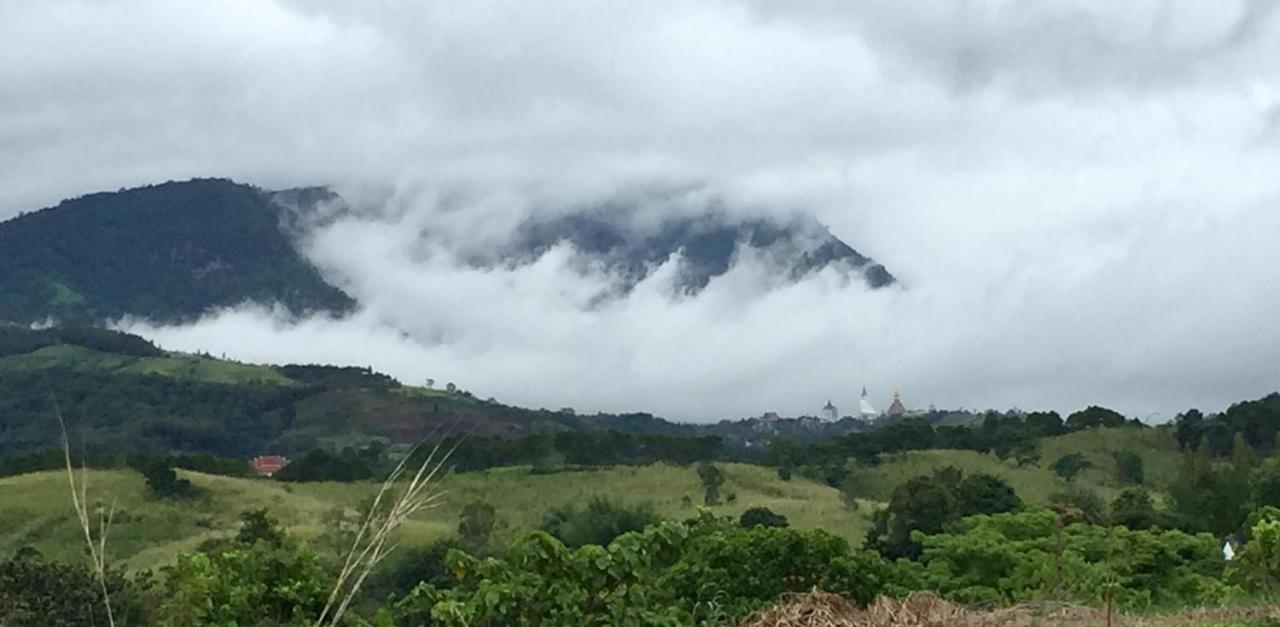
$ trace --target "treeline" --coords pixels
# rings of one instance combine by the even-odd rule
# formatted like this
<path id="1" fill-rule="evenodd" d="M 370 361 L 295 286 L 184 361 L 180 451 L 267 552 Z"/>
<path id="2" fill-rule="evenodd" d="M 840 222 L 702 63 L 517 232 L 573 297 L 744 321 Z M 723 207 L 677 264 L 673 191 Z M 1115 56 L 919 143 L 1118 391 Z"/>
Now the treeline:
<path id="1" fill-rule="evenodd" d="M 167 454 L 145 453 L 72 455 L 72 464 L 75 469 L 85 468 L 103 470 L 130 468 L 142 471 L 152 467 L 159 466 L 227 476 L 247 476 L 251 473 L 248 462 L 243 458 L 223 457 L 205 453 L 192 454 L 178 453 Z M 64 469 L 66 462 L 64 450 L 59 449 L 50 449 L 42 451 L 18 454 L 0 458 L 0 476 L 13 476 L 34 472 Z"/>
<path id="2" fill-rule="evenodd" d="M 1207 417 L 1198 410 L 1192 409 L 1175 418 L 1175 436 L 1182 450 L 1198 451 L 1202 449 L 1212 456 L 1221 457 L 1232 453 L 1237 441 L 1241 440 L 1254 450 L 1267 454 L 1275 453 L 1280 447 L 1277 435 L 1280 431 L 1280 393 L 1273 393 L 1261 399 L 1234 404 L 1224 412 Z"/>
<path id="3" fill-rule="evenodd" d="M 811 444 L 799 444 L 787 438 L 771 439 L 764 461 L 789 473 L 793 469 L 837 487 L 847 474 L 847 460 L 852 458 L 865 465 L 877 465 L 884 454 L 933 449 L 961 449 L 993 454 L 1003 459 L 1013 459 L 1023 465 L 1039 463 L 1039 440 L 1043 438 L 1096 427 L 1145 426 L 1137 420 L 1126 420 L 1121 414 L 1106 408 L 1093 406 L 1070 415 L 1065 421 L 1057 412 L 1006 413 L 988 412 L 977 425 L 935 426 L 920 418 L 905 419 L 871 431 L 850 433 Z"/>
<path id="4" fill-rule="evenodd" d="M 684 465 L 710 460 L 724 459 L 720 438 L 716 436 L 678 436 L 659 434 L 640 434 L 615 431 L 562 431 L 554 433 L 540 432 L 516 438 L 473 436 L 453 436 L 420 445 L 406 463 L 413 467 L 434 449 L 450 451 L 447 467 L 456 472 L 475 471 L 504 466 L 530 465 L 537 471 L 552 471 L 560 469 L 622 465 L 643 465 L 660 462 Z M 388 453 L 385 444 L 376 443 L 365 447 L 347 447 L 338 451 L 315 449 L 294 460 L 275 476 L 284 481 L 353 481 L 375 479 L 385 476 L 396 462 Z"/>
<path id="5" fill-rule="evenodd" d="M 143 357 L 162 356 L 164 352 L 150 342 L 141 337 L 121 332 L 86 326 L 56 327 L 36 330 L 0 323 L 0 357 L 25 354 L 38 350 L 43 347 L 64 344 L 79 346 L 96 351 Z"/>
<path id="6" fill-rule="evenodd" d="M 374 371 L 371 367 L 337 366 L 309 364 L 304 365 L 290 364 L 279 367 L 278 371 L 286 377 L 301 384 L 329 388 L 351 388 L 390 389 L 400 387 L 400 382 L 388 375 Z"/>
<path id="7" fill-rule="evenodd" d="M 92 455 L 126 452 L 194 451 L 229 457 L 249 457 L 259 454 L 265 446 L 293 427 L 297 418 L 294 403 L 318 392 L 319 388 L 258 383 L 223 384 L 155 375 L 127 374 L 59 367 L 35 371 L 10 371 L 0 378 L 0 457 L 57 446 L 60 437 L 52 403 L 55 398 L 69 429 L 73 430 L 76 449 Z"/>

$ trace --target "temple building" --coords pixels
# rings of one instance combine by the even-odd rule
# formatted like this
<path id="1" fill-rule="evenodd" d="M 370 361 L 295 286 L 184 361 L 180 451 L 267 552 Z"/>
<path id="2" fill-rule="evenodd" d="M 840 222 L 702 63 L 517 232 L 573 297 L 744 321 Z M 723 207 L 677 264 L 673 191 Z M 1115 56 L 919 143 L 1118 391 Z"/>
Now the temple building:
<path id="1" fill-rule="evenodd" d="M 829 398 L 826 405 L 822 407 L 819 416 L 825 420 L 831 421 L 835 421 L 839 419 L 839 413 L 837 408 L 833 404 Z"/>
<path id="2" fill-rule="evenodd" d="M 901 400 L 899 392 L 895 390 L 892 401 L 889 407 L 886 411 L 886 416 L 895 417 L 900 417 L 906 415 L 907 411 Z"/>
<path id="3" fill-rule="evenodd" d="M 872 406 L 868 399 L 868 393 L 866 387 L 863 387 L 859 406 L 859 413 L 861 418 L 865 420 L 875 419 L 881 413 Z"/>

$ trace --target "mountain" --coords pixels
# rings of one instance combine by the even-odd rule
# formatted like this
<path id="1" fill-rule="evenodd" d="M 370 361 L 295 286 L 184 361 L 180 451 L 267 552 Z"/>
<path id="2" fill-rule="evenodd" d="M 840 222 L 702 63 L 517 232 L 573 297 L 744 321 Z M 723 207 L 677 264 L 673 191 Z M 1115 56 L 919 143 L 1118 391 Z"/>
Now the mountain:
<path id="1" fill-rule="evenodd" d="M 67 321 L 100 321 L 130 314 L 165 322 L 190 320 L 213 308 L 249 303 L 278 304 L 296 314 L 322 311 L 340 313 L 353 309 L 355 302 L 338 288 L 326 283 L 314 266 L 297 251 L 284 226 L 289 217 L 286 210 L 265 191 L 223 179 L 198 179 L 83 196 L 0 223 L 0 319 L 28 323 L 52 318 Z"/>
<path id="2" fill-rule="evenodd" d="M 159 322 L 187 322 L 213 309 L 249 303 L 281 307 L 298 316 L 318 312 L 341 314 L 357 306 L 352 298 L 326 280 L 295 244 L 310 230 L 359 213 L 329 188 L 314 187 L 269 191 L 223 179 L 196 179 L 83 196 L 0 223 L 0 319 L 28 324 L 48 320 L 94 324 L 131 315 Z M 558 244 L 573 247 L 575 265 L 584 272 L 602 270 L 615 280 L 609 291 L 623 295 L 669 260 L 679 259 L 674 288 L 680 293 L 695 294 L 746 256 L 762 260 L 773 269 L 766 281 L 793 282 L 826 268 L 876 289 L 896 283 L 886 268 L 852 248 L 810 217 L 798 214 L 788 218 L 743 217 L 713 204 L 691 211 L 673 206 L 654 214 L 652 199 L 558 212 L 541 212 L 514 226 L 506 245 L 468 252 L 465 241 L 455 248 L 462 260 L 476 267 L 508 267 L 531 263 Z"/>
<path id="3" fill-rule="evenodd" d="M 575 263 L 585 270 L 602 268 L 618 279 L 620 291 L 626 292 L 675 255 L 679 260 L 675 287 L 683 293 L 698 293 L 713 279 L 726 273 L 739 258 L 749 255 L 759 257 L 776 269 L 776 279 L 794 282 L 822 269 L 832 268 L 847 278 L 856 276 L 872 288 L 881 288 L 897 282 L 884 266 L 863 255 L 838 238 L 814 219 L 799 213 L 786 219 L 735 216 L 713 205 L 693 214 L 673 214 L 657 219 L 647 216 L 636 205 L 612 204 L 544 218 L 532 217 L 520 224 L 510 245 L 493 254 L 472 256 L 471 262 L 477 266 L 520 265 L 532 262 L 556 245 L 572 245 Z"/>

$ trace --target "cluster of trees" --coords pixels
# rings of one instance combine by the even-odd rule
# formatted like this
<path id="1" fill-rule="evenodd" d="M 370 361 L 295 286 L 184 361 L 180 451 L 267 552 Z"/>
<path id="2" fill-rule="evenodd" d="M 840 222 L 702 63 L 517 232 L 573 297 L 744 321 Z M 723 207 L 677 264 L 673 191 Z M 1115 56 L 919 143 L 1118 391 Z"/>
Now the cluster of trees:
<path id="1" fill-rule="evenodd" d="M 1198 410 L 1189 410 L 1175 418 L 1175 436 L 1181 448 L 1190 451 L 1205 450 L 1210 456 L 1221 457 L 1232 453 L 1238 441 L 1242 441 L 1254 450 L 1268 454 L 1276 452 L 1278 444 L 1277 435 L 1280 431 L 1280 393 L 1273 393 L 1261 399 L 1236 403 L 1222 413 L 1207 417 Z"/>
<path id="2" fill-rule="evenodd" d="M 887 506 L 872 515 L 873 527 L 868 534 L 866 546 L 890 558 L 913 558 L 919 556 L 922 547 L 915 533 L 933 534 L 940 533 L 948 524 L 965 517 L 982 514 L 993 514 L 1014 511 L 1022 507 L 1022 502 L 1010 485 L 1000 478 L 987 474 L 975 474 L 967 476 L 954 467 L 944 467 L 931 474 L 913 478 L 895 488 Z"/>
<path id="3" fill-rule="evenodd" d="M 53 417 L 53 393 L 67 423 L 76 435 L 76 447 L 91 455 L 124 452 L 148 452 L 186 451 L 247 458 L 258 454 L 270 442 L 295 425 L 296 413 L 294 402 L 318 392 L 315 388 L 258 383 L 224 384 L 155 375 L 113 373 L 99 370 L 59 367 L 41 370 L 7 372 L 0 380 L 0 457 L 55 447 L 60 439 L 58 424 Z"/>

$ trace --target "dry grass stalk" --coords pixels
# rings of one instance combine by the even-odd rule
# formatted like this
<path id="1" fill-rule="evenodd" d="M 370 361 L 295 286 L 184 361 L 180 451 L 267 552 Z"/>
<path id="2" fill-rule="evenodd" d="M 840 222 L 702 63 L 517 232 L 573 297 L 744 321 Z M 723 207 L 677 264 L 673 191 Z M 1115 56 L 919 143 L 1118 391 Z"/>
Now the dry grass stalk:
<path id="1" fill-rule="evenodd" d="M 93 536 L 93 527 L 88 509 L 87 484 L 87 469 L 83 467 L 78 483 L 71 457 L 69 441 L 65 423 L 55 397 L 53 401 L 54 411 L 61 433 L 62 446 L 73 506 L 88 549 L 92 570 L 100 586 L 109 627 L 115 626 L 107 582 L 105 545 L 116 507 L 115 500 L 107 513 L 98 512 L 98 537 L 96 543 Z"/>
<path id="2" fill-rule="evenodd" d="M 445 492 L 435 490 L 435 479 L 458 444 L 441 455 L 440 449 L 441 443 L 437 442 L 405 486 L 404 491 L 398 498 L 393 495 L 395 484 L 406 474 L 406 464 L 418 449 L 416 448 L 400 462 L 383 483 L 358 531 L 326 605 L 316 622 L 316 627 L 326 625 L 337 626 L 369 574 L 396 546 L 388 543 L 395 530 L 419 511 L 437 506 Z M 384 516 L 379 514 L 384 500 L 391 503 Z"/>

